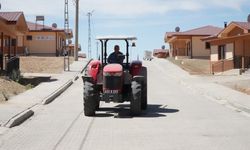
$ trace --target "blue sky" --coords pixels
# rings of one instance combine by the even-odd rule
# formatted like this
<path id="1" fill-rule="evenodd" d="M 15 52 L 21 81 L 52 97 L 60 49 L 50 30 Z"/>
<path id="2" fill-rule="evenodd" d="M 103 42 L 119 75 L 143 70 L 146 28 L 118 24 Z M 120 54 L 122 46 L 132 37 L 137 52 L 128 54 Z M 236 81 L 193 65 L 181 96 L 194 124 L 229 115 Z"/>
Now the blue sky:
<path id="1" fill-rule="evenodd" d="M 88 45 L 88 25 L 86 13 L 90 11 L 94 10 L 92 18 L 92 57 L 96 56 L 96 44 L 95 37 L 101 35 L 132 35 L 137 36 L 137 47 L 132 49 L 134 50 L 133 54 L 135 58 L 139 54 L 143 54 L 143 50 L 152 50 L 156 48 L 160 48 L 164 44 L 164 34 L 168 31 L 174 31 L 175 27 L 179 26 L 182 32 L 183 31 L 202 26 L 211 25 L 223 27 L 224 21 L 230 22 L 233 21 L 245 21 L 249 13 L 250 15 L 250 0 L 169 0 L 80 0 L 80 20 L 79 24 L 80 28 L 79 33 L 79 40 L 82 47 L 83 51 L 87 53 Z M 45 15 L 45 24 L 50 25 L 55 22 L 58 24 L 58 27 L 63 27 L 64 9 L 64 0 L 0 0 L 2 7 L 2 11 L 23 11 L 28 21 L 35 21 L 35 15 Z M 70 20 L 70 27 L 74 29 L 74 0 L 69 0 Z"/>

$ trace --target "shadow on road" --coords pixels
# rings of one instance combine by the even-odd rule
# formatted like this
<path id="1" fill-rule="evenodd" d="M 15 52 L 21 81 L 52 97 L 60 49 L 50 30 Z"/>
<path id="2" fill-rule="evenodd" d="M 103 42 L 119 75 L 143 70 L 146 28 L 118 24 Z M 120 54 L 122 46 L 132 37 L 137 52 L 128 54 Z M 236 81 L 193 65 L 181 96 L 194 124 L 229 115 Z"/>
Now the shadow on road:
<path id="1" fill-rule="evenodd" d="M 130 113 L 130 105 L 126 104 L 120 104 L 113 107 L 101 107 L 96 113 L 96 117 L 112 117 L 112 116 L 116 118 L 150 118 L 161 117 L 165 117 L 168 115 L 166 114 L 176 113 L 180 111 L 177 109 L 173 109 L 167 108 L 167 105 L 152 104 L 148 104 L 148 106 L 147 110 L 143 111 L 142 110 L 142 114 L 138 116 L 131 116 Z"/>
<path id="2" fill-rule="evenodd" d="M 27 77 L 29 78 L 25 77 L 27 78 L 21 78 L 19 81 L 19 83 L 25 86 L 30 85 L 34 86 L 34 87 L 38 85 L 43 82 L 54 82 L 58 80 L 56 79 L 51 79 L 51 77 Z"/>

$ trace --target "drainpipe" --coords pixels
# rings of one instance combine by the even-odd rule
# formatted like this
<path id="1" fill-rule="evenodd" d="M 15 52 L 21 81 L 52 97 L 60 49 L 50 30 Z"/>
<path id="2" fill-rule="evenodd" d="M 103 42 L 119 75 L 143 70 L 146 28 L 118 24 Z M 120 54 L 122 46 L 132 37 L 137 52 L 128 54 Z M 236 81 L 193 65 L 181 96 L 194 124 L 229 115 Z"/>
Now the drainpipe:
<path id="1" fill-rule="evenodd" d="M 14 48 L 14 56 L 18 55 L 17 54 L 17 46 L 18 40 L 18 36 L 16 36 L 16 39 L 14 45 L 15 43 Z"/>
<path id="2" fill-rule="evenodd" d="M 8 59 L 10 59 L 11 51 L 11 37 L 9 35 L 8 40 Z"/>
<path id="3" fill-rule="evenodd" d="M 212 46 L 210 42 L 210 73 L 213 74 L 212 67 L 211 55 L 212 53 Z"/>
<path id="4" fill-rule="evenodd" d="M 55 32 L 56 36 L 56 44 L 55 42 L 56 46 L 56 56 L 59 56 L 58 45 L 58 36 L 57 32 Z"/>
<path id="5" fill-rule="evenodd" d="M 1 55 L 2 58 L 0 60 L 1 60 L 0 64 L 1 66 L 0 65 L 1 69 L 2 70 L 3 70 L 3 66 L 4 60 L 3 62 L 4 58 L 3 59 L 4 55 L 4 49 L 3 45 L 4 43 L 3 42 L 4 38 L 3 40 L 4 36 L 2 31 L 1 33 L 1 51 L 2 57 Z"/>
<path id="6" fill-rule="evenodd" d="M 245 40 L 243 40 L 243 50 L 242 63 L 242 71 L 244 74 L 245 68 Z"/>
<path id="7" fill-rule="evenodd" d="M 193 41 L 191 36 L 191 39 L 190 49 L 191 55 L 191 59 L 193 59 L 193 42 L 192 44 Z"/>

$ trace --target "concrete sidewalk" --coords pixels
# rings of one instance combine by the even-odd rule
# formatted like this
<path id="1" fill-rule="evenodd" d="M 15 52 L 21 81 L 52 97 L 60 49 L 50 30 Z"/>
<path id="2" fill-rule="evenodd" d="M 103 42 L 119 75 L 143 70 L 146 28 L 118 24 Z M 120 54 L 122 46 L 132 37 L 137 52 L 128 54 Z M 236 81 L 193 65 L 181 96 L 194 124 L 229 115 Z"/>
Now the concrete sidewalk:
<path id="1" fill-rule="evenodd" d="M 17 123 L 20 123 L 24 120 L 31 116 L 34 112 L 30 111 L 32 107 L 49 102 L 50 102 L 55 98 L 56 94 L 60 95 L 59 94 L 73 83 L 73 81 L 80 73 L 88 62 L 90 60 L 84 59 L 80 59 L 79 61 L 75 62 L 73 62 L 70 66 L 70 71 L 61 73 L 63 74 L 52 74 L 49 82 L 44 82 L 40 84 L 34 88 L 27 91 L 11 98 L 9 101 L 0 104 L 0 125 L 3 126 L 7 127 L 11 127 L 13 125 L 9 125 L 13 118 L 19 122 Z M 39 76 L 39 74 L 34 74 L 35 76 Z M 30 77 L 33 74 L 29 74 Z M 40 74 L 41 77 L 44 74 Z M 48 74 L 44 75 L 48 77 Z M 15 118 L 18 117 L 20 118 Z"/>
<path id="2" fill-rule="evenodd" d="M 180 84 L 181 84 L 191 90 L 189 91 L 192 92 L 196 92 L 218 103 L 234 109 L 237 111 L 241 112 L 245 112 L 249 114 L 250 116 L 250 95 L 245 94 L 241 92 L 237 91 L 225 86 L 218 84 L 216 80 L 230 80 L 230 78 L 245 79 L 250 80 L 250 76 L 246 73 L 241 76 L 226 76 L 228 75 L 218 77 L 216 76 L 194 76 L 187 74 L 189 73 L 180 68 L 176 65 L 167 60 L 163 60 L 157 59 L 159 60 L 153 60 L 162 65 L 163 66 L 167 66 L 170 72 L 175 72 L 175 76 L 171 77 L 178 80 L 179 80 Z"/>

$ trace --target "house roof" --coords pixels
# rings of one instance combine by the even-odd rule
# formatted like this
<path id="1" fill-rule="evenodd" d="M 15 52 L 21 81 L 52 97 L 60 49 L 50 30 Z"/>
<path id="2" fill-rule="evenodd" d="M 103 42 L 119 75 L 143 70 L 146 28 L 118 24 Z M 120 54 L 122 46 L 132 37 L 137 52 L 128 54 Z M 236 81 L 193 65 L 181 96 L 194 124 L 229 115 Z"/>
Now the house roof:
<path id="1" fill-rule="evenodd" d="M 215 35 L 219 33 L 222 29 L 222 28 L 217 27 L 209 25 L 207 26 L 206 26 L 190 30 L 189 30 L 185 32 L 182 33 L 185 35 Z"/>
<path id="2" fill-rule="evenodd" d="M 64 29 L 61 29 L 48 26 L 36 23 L 31 22 L 27 22 L 27 24 L 30 32 L 31 31 L 40 31 L 55 32 L 64 32 Z"/>
<path id="3" fill-rule="evenodd" d="M 0 20 L 4 22 L 7 26 L 10 25 L 16 26 L 16 28 L 12 29 L 15 33 L 16 32 L 23 33 L 28 31 L 28 28 L 26 22 L 25 17 L 23 13 L 24 12 L 0 12 Z"/>
<path id="4" fill-rule="evenodd" d="M 171 37 L 174 35 L 177 35 L 182 33 L 180 32 L 166 32 L 166 36 Z"/>
<path id="5" fill-rule="evenodd" d="M 21 15 L 23 15 L 23 12 L 0 12 L 0 17 L 9 22 L 17 22 Z"/>
<path id="6" fill-rule="evenodd" d="M 213 26 L 209 25 L 207 26 L 205 26 L 182 32 L 166 32 L 165 39 L 166 42 L 171 39 L 175 36 L 214 36 L 219 34 L 223 29 L 223 28 Z"/>
<path id="7" fill-rule="evenodd" d="M 166 49 L 155 49 L 154 48 L 153 53 L 167 53 L 169 51 Z"/>
<path id="8" fill-rule="evenodd" d="M 232 21 L 227 27 L 222 30 L 220 30 L 222 31 L 215 36 L 212 36 L 206 37 L 201 40 L 206 41 L 212 41 L 221 39 L 230 38 L 232 37 L 224 37 L 220 36 L 224 33 L 228 33 L 229 32 L 236 26 L 243 29 L 243 30 L 247 30 L 247 34 L 249 32 L 250 28 L 250 22 L 242 22 Z M 239 37 L 242 37 L 238 35 L 236 35 Z M 234 36 L 233 36 L 234 38 L 236 37 Z"/>
<path id="9" fill-rule="evenodd" d="M 250 22 L 236 22 L 234 21 L 230 23 L 235 24 L 244 29 L 249 30 L 250 30 Z"/>
<path id="10" fill-rule="evenodd" d="M 169 37 L 181 35 L 187 35 L 191 36 L 189 35 L 193 36 L 198 35 L 209 36 L 218 34 L 222 29 L 222 28 L 217 27 L 209 25 L 208 26 L 204 26 L 199 28 L 197 28 L 183 32 L 166 32 L 167 36 Z"/>

